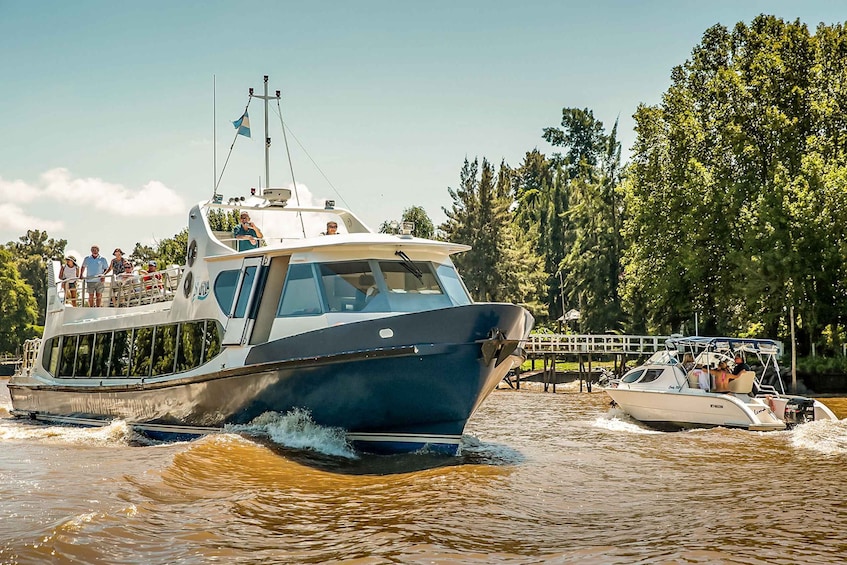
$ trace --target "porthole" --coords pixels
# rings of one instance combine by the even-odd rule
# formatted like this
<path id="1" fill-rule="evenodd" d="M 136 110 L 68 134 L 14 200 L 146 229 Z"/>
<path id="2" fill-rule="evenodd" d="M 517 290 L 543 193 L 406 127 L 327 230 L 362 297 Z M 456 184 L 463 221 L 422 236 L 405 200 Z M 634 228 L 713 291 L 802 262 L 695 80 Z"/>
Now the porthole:
<path id="1" fill-rule="evenodd" d="M 183 286 L 183 291 L 185 298 L 189 297 L 191 293 L 193 285 L 193 274 L 190 270 L 185 275 Z"/>
<path id="2" fill-rule="evenodd" d="M 188 248 L 187 257 L 187 264 L 189 268 L 192 267 L 196 259 L 197 253 L 197 244 L 196 240 L 192 240 Z"/>

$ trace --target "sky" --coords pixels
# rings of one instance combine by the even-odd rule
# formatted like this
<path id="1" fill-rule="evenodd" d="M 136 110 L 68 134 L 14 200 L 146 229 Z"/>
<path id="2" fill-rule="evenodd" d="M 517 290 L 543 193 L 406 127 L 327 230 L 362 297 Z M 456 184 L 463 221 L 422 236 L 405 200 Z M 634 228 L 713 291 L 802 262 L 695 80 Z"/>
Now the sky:
<path id="1" fill-rule="evenodd" d="M 685 62 L 709 26 L 748 23 L 760 12 L 805 23 L 813 30 L 821 22 L 831 25 L 847 20 L 843 2 L 808 0 L 794 2 L 742 0 L 678 1 L 447 1 L 413 2 L 163 1 L 149 2 L 0 0 L 0 242 L 15 241 L 29 229 L 46 230 L 50 237 L 68 240 L 67 250 L 81 259 L 95 243 L 107 257 L 116 246 L 129 253 L 137 242 L 150 245 L 185 228 L 189 206 L 211 197 L 216 177 L 223 197 L 246 195 L 264 179 L 263 102 L 254 98 L 249 107 L 253 139 L 239 137 L 221 175 L 235 132 L 231 122 L 243 113 L 251 86 L 260 94 L 267 74 L 270 91 L 280 90 L 294 173 L 304 203 L 334 199 L 375 229 L 385 220 L 399 220 L 406 207 L 422 206 L 437 225 L 445 219 L 442 208 L 453 205 L 447 188 L 457 187 L 463 159 L 485 158 L 517 167 L 534 147 L 547 154 L 557 151 L 541 138 L 543 127 L 559 126 L 563 107 L 589 108 L 609 131 L 617 118 L 625 161 L 635 139 L 633 115 L 639 104 L 657 105 L 669 85 L 670 69 Z M 278 115 L 269 113 L 270 187 L 291 187 L 292 180 Z"/>

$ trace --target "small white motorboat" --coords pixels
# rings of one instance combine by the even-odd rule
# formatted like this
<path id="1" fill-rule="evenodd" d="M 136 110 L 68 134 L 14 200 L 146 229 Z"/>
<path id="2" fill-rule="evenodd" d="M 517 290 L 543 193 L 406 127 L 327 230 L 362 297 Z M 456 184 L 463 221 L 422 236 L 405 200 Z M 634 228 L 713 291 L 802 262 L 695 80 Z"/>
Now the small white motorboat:
<path id="1" fill-rule="evenodd" d="M 617 387 L 604 390 L 616 405 L 631 417 L 649 426 L 664 429 L 676 429 L 719 426 L 761 431 L 780 430 L 813 420 L 838 420 L 836 416 L 826 405 L 812 398 L 786 394 L 777 361 L 782 346 L 774 340 L 719 337 L 673 337 L 666 342 L 667 350 L 655 353 L 645 364 L 626 372 Z M 715 375 L 723 362 L 732 374 L 727 391 L 716 392 Z M 739 355 L 744 363 L 751 362 L 756 370 L 741 370 L 744 366 L 736 367 L 735 357 Z M 704 374 L 706 378 L 702 382 L 698 377 Z"/>

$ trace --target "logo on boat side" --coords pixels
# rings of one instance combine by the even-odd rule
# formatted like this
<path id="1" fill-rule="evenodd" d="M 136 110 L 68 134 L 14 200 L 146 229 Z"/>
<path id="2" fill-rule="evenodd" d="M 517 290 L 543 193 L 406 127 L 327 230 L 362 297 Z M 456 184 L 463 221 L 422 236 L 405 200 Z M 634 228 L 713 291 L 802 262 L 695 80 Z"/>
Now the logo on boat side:
<path id="1" fill-rule="evenodd" d="M 197 299 L 203 300 L 208 297 L 209 291 L 210 286 L 209 281 L 204 281 L 196 283 L 195 292 Z"/>
<path id="2" fill-rule="evenodd" d="M 723 407 L 723 405 L 715 404 L 710 404 L 710 407 L 713 408 L 718 408 L 722 409 Z"/>

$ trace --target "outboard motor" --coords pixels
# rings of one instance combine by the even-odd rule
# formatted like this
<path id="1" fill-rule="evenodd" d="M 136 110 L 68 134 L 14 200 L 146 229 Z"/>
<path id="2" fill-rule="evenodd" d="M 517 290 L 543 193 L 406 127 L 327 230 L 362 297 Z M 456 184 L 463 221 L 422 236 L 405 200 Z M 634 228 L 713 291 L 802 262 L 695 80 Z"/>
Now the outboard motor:
<path id="1" fill-rule="evenodd" d="M 791 398 L 786 402 L 783 420 L 789 428 L 797 425 L 815 420 L 815 413 L 814 400 L 806 398 Z"/>

